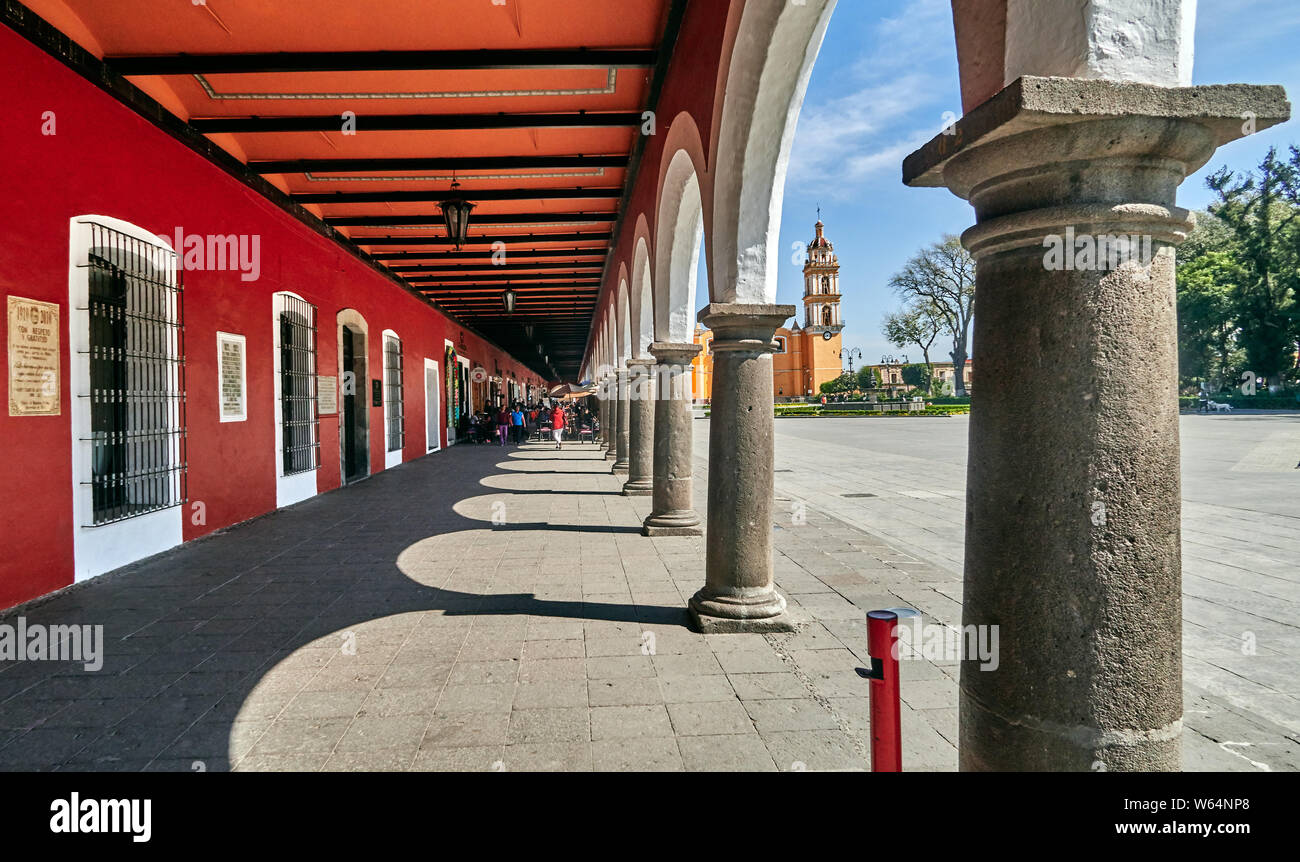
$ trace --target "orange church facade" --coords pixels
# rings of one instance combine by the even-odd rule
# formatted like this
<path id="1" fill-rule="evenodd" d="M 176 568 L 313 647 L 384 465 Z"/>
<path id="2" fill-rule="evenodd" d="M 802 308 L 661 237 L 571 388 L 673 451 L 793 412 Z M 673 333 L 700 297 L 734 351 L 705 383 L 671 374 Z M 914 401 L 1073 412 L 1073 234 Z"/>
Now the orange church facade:
<path id="1" fill-rule="evenodd" d="M 778 329 L 775 337 L 776 349 L 773 354 L 774 396 L 780 398 L 816 395 L 823 383 L 837 378 L 842 372 L 841 358 L 843 321 L 840 310 L 839 265 L 831 243 L 824 235 L 824 225 L 820 220 L 815 224 L 816 236 L 809 244 L 805 267 L 804 322 Z M 712 332 L 697 324 L 694 338 L 702 349 L 693 362 L 692 376 L 693 396 L 696 401 L 708 401 L 711 397 L 713 363 L 712 350 Z"/>

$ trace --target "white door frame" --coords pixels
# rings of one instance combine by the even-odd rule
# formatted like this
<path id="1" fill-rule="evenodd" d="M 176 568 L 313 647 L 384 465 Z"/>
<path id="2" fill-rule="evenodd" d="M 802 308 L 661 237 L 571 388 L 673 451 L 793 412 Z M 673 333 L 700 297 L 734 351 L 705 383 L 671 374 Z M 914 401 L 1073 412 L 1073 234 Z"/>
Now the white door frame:
<path id="1" fill-rule="evenodd" d="M 401 464 L 404 458 L 405 438 L 403 440 L 403 448 L 393 451 L 388 449 L 391 426 L 389 415 L 389 371 L 387 365 L 387 346 L 390 338 L 398 342 L 399 358 L 404 348 L 402 340 L 394 330 L 384 329 L 381 336 L 383 364 L 381 371 L 381 378 L 383 382 L 383 400 L 385 469 L 390 469 Z M 402 395 L 403 400 L 402 409 L 404 422 L 407 397 L 406 389 L 409 384 L 404 376 Z"/>
<path id="2" fill-rule="evenodd" d="M 83 215 L 69 219 L 69 313 L 68 317 L 70 402 L 68 408 L 71 445 L 71 465 L 74 581 L 82 581 L 182 544 L 186 506 L 180 504 L 119 521 L 93 526 L 93 463 L 90 356 L 89 257 L 94 239 L 92 225 L 98 225 L 128 236 L 159 252 L 167 267 L 176 268 L 180 265 L 173 250 L 161 243 L 159 237 L 127 221 L 100 215 Z M 178 309 L 168 309 L 174 317 Z"/>
<path id="3" fill-rule="evenodd" d="M 340 485 L 348 484 L 346 469 L 346 438 L 344 398 L 346 394 L 343 341 L 348 327 L 359 331 L 365 345 L 360 359 L 365 371 L 364 379 L 351 381 L 359 415 L 360 432 L 365 440 L 365 456 L 362 474 L 351 481 L 355 482 L 371 476 L 370 447 L 370 389 L 369 378 L 372 371 L 369 360 L 371 345 L 367 320 L 353 308 L 346 308 L 336 312 L 337 391 L 338 395 L 337 416 L 340 462 Z"/>
<path id="4" fill-rule="evenodd" d="M 443 424 L 441 420 L 442 399 L 441 395 L 442 377 L 439 364 L 436 360 L 426 357 L 424 361 L 425 376 L 424 380 L 426 403 L 425 407 L 426 421 L 426 452 L 431 452 L 441 451 L 441 430 Z M 429 383 L 429 374 L 432 370 L 434 384 L 431 389 Z M 429 400 L 432 392 L 432 401 Z"/>
<path id="5" fill-rule="evenodd" d="M 281 368 L 281 297 L 286 296 L 307 302 L 301 295 L 291 291 L 276 291 L 272 296 L 272 340 L 273 412 L 275 427 L 275 446 L 274 459 L 276 474 L 276 507 L 281 508 L 295 504 L 316 495 L 319 464 L 310 470 L 286 476 L 284 472 L 283 452 L 284 427 L 283 422 Z M 318 344 L 313 344 L 313 351 L 318 351 Z M 317 326 L 319 329 L 319 309 L 317 315 Z M 316 372 L 319 373 L 318 358 Z M 319 434 L 318 426 L 315 433 Z"/>

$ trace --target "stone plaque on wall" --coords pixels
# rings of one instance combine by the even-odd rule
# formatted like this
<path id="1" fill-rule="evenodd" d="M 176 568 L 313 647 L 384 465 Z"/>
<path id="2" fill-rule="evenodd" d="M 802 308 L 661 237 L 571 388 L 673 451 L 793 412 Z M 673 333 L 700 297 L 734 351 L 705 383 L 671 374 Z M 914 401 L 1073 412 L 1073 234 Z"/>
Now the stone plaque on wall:
<path id="1" fill-rule="evenodd" d="M 245 421 L 247 417 L 246 406 L 245 338 L 241 335 L 217 332 L 219 372 L 218 377 L 220 412 L 220 422 Z"/>
<path id="2" fill-rule="evenodd" d="M 55 416 L 61 414 L 60 385 L 60 326 L 58 305 L 9 295 L 7 304 L 8 334 L 8 387 L 10 416 Z"/>
<path id="3" fill-rule="evenodd" d="M 338 396 L 337 377 L 331 376 L 318 376 L 317 384 L 318 400 L 318 414 L 323 415 L 333 415 L 338 413 Z"/>

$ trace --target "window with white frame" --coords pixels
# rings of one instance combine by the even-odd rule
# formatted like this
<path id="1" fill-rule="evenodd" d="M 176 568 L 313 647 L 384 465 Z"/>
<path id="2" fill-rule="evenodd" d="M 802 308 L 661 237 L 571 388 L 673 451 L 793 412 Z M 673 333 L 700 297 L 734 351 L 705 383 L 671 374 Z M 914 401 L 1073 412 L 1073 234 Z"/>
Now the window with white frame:
<path id="1" fill-rule="evenodd" d="M 314 470 L 319 466 L 319 424 L 316 385 L 317 358 L 316 353 L 317 311 L 315 306 L 298 297 L 288 294 L 277 294 L 278 309 L 280 367 L 281 447 L 282 474 L 287 476 Z"/>
<path id="2" fill-rule="evenodd" d="M 91 240 L 87 261 L 88 283 L 89 406 L 91 461 L 91 523 L 98 525 L 119 521 L 182 504 L 185 500 L 185 400 L 182 291 L 174 252 L 100 224 L 89 224 Z"/>
<path id="3" fill-rule="evenodd" d="M 404 447 L 403 382 L 402 347 L 401 340 L 393 335 L 386 335 L 384 339 L 384 360 L 385 404 L 387 432 L 387 451 L 392 452 L 401 451 Z"/>

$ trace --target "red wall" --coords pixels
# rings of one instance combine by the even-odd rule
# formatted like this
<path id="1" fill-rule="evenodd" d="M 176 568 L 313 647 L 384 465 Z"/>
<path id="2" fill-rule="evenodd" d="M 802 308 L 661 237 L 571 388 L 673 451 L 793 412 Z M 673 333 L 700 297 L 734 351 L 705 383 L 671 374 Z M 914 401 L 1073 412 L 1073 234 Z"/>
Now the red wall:
<path id="1" fill-rule="evenodd" d="M 437 360 L 445 394 L 445 338 L 474 363 L 540 386 L 545 382 L 498 348 L 466 331 L 461 327 L 373 271 L 5 27 L 0 27 L 0 79 L 16 83 L 6 90 L 6 120 L 0 148 L 9 205 L 0 209 L 0 292 L 60 304 L 62 416 L 12 417 L 0 413 L 0 440 L 6 465 L 0 472 L 0 609 L 70 584 L 73 576 L 73 548 L 68 309 L 69 219 L 90 214 L 116 217 L 170 238 L 180 226 L 187 234 L 260 235 L 261 271 L 258 281 L 243 282 L 238 271 L 185 271 L 184 313 L 190 501 L 204 502 L 207 524 L 196 525 L 186 507 L 186 540 L 242 521 L 276 508 L 276 463 L 273 388 L 272 293 L 290 290 L 318 306 L 318 371 L 337 375 L 336 312 L 352 307 L 368 322 L 368 376 L 382 376 L 382 331 L 392 329 L 403 340 L 407 461 L 425 455 L 424 357 Z M 239 333 L 247 338 L 248 420 L 240 423 L 219 423 L 216 376 L 216 331 Z M 337 419 L 321 417 L 319 492 L 339 487 L 340 465 Z M 383 408 L 370 408 L 371 473 L 383 471 L 385 450 Z M 42 135 L 43 115 L 54 111 L 57 134 Z M 7 406 L 8 374 L 0 375 L 0 391 Z M 0 344 L 7 340 L 7 325 L 0 325 Z"/>

